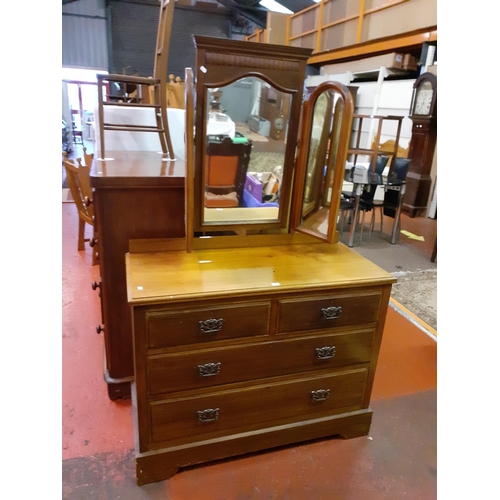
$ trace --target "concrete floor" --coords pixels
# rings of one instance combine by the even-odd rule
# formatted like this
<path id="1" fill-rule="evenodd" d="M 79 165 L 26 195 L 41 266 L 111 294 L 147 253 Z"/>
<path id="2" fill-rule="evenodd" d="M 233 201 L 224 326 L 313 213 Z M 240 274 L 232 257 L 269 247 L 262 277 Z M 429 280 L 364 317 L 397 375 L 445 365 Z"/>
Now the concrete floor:
<path id="1" fill-rule="evenodd" d="M 94 331 L 100 320 L 100 306 L 97 293 L 92 291 L 91 282 L 99 278 L 98 266 L 91 266 L 91 248 L 77 252 L 77 212 L 74 203 L 62 203 L 62 275 L 63 279 L 62 336 L 62 425 L 62 484 L 64 500 L 140 500 L 144 499 L 203 500 L 287 500 L 432 499 L 437 497 L 437 440 L 436 423 L 437 343 L 393 309 L 389 308 L 372 398 L 373 420 L 370 436 L 347 440 L 333 438 L 273 450 L 184 469 L 169 480 L 140 487 L 135 484 L 132 411 L 130 400 L 110 402 L 103 378 L 103 338 Z"/>

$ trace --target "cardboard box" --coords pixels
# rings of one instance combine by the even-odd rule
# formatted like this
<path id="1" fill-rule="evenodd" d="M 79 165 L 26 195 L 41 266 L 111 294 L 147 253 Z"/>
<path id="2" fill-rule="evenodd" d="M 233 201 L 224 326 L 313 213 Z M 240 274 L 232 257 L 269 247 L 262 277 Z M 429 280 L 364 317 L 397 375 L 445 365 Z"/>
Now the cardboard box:
<path id="1" fill-rule="evenodd" d="M 402 67 L 406 70 L 410 70 L 415 71 L 413 70 L 418 70 L 418 63 L 419 63 L 418 59 L 410 54 L 404 54 Z"/>
<path id="2" fill-rule="evenodd" d="M 392 58 L 392 62 L 390 67 L 393 68 L 398 68 L 402 69 L 403 68 L 403 64 L 404 54 L 398 53 L 394 53 Z"/>

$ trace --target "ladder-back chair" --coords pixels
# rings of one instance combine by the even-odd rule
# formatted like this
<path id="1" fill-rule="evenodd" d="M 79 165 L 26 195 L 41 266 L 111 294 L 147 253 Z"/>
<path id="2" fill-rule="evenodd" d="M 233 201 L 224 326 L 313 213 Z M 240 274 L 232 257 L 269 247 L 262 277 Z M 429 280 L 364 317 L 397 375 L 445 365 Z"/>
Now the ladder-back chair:
<path id="1" fill-rule="evenodd" d="M 169 155 L 171 159 L 175 158 L 167 120 L 167 69 L 171 32 L 175 4 L 175 0 L 160 0 L 160 10 L 156 46 L 153 77 L 145 77 L 130 75 L 110 74 L 106 75 L 102 74 L 97 74 L 98 88 L 98 104 L 100 152 L 103 159 L 105 156 L 105 131 L 153 132 L 158 133 L 163 153 Z M 153 108 L 155 113 L 156 125 L 144 125 L 104 122 L 104 109 L 105 105 L 126 106 L 136 108 Z M 105 82 L 136 85 L 138 90 L 144 87 L 152 89 L 152 99 L 136 99 L 128 103 L 126 98 L 120 102 L 103 100 L 103 93 Z"/>
<path id="2" fill-rule="evenodd" d="M 82 165 L 80 158 L 77 158 L 77 164 L 70 160 L 64 159 L 64 165 L 69 189 L 77 207 L 79 219 L 78 242 L 78 251 L 85 250 L 84 242 L 88 241 L 93 250 L 92 257 L 92 265 L 97 264 L 98 256 L 97 240 L 95 236 L 94 212 L 92 202 L 92 189 L 90 183 L 90 171 L 91 165 Z M 92 238 L 85 238 L 85 226 L 87 223 L 92 229 Z"/>

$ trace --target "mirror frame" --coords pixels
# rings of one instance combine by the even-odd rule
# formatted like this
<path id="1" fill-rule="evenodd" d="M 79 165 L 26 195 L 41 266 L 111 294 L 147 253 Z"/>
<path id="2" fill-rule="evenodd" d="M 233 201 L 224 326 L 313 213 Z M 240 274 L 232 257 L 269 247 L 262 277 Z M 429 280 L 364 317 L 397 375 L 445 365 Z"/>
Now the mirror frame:
<path id="1" fill-rule="evenodd" d="M 310 56 L 312 49 L 193 35 L 196 52 L 196 68 L 194 72 L 196 76 L 194 179 L 194 202 L 190 208 L 193 212 L 193 229 L 198 232 L 237 231 L 249 229 L 287 228 L 289 218 L 294 174 L 295 158 L 307 60 Z M 204 222 L 203 171 L 206 146 L 206 114 L 208 89 L 225 86 L 246 77 L 258 77 L 279 91 L 288 93 L 291 97 L 290 112 L 284 157 L 283 174 L 278 215 L 278 221 L 247 221 L 216 224 Z"/>
<path id="2" fill-rule="evenodd" d="M 338 240 L 336 224 L 340 202 L 341 192 L 350 140 L 354 110 L 354 105 L 351 93 L 347 87 L 339 82 L 330 81 L 320 84 L 311 94 L 308 100 L 303 103 L 302 127 L 300 139 L 295 181 L 293 189 L 294 194 L 291 215 L 291 230 L 312 236 L 328 243 L 333 243 Z M 334 174 L 328 218 L 328 230 L 326 236 L 302 226 L 302 218 L 305 184 L 306 180 L 312 129 L 314 121 L 314 110 L 316 102 L 322 93 L 331 89 L 340 95 L 344 102 L 344 108 L 341 122 L 338 143 L 338 148 L 335 165 L 327 164 L 327 173 L 334 169 Z M 332 129 L 327 138 L 331 141 L 336 131 L 335 127 L 336 123 L 334 116 L 332 122 Z"/>

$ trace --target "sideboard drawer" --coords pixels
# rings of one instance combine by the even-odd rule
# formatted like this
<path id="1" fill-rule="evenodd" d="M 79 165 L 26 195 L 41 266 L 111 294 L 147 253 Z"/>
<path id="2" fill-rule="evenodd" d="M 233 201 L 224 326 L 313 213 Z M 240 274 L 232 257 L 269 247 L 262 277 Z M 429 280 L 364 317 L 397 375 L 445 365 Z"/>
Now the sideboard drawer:
<path id="1" fill-rule="evenodd" d="M 327 296 L 321 296 L 279 300 L 279 307 L 278 333 L 305 331 L 375 322 L 377 321 L 381 302 L 381 292 L 376 292 L 367 293 L 334 294 Z"/>
<path id="2" fill-rule="evenodd" d="M 147 348 L 155 348 L 179 346 L 249 336 L 265 335 L 269 333 L 270 302 L 261 302 L 257 303 L 235 304 L 222 307 L 209 307 L 197 309 L 187 309 L 150 311 L 146 313 L 147 333 Z"/>
<path id="3" fill-rule="evenodd" d="M 150 444 L 169 442 L 169 446 L 201 439 L 201 434 L 206 439 L 230 434 L 236 431 L 243 432 L 257 428 L 263 424 L 267 426 L 284 424 L 334 414 L 338 411 L 352 411 L 361 407 L 368 370 L 363 368 L 353 370 L 306 377 L 284 381 L 280 380 L 263 384 L 210 393 L 195 397 L 177 398 L 149 403 Z"/>
<path id="4" fill-rule="evenodd" d="M 374 329 L 365 329 L 350 332 L 313 336 L 302 338 L 282 340 L 220 348 L 199 350 L 179 353 L 154 355 L 147 358 L 147 368 L 148 394 L 154 396 L 159 394 L 258 379 L 327 368 L 333 368 L 369 362 L 371 358 Z"/>

